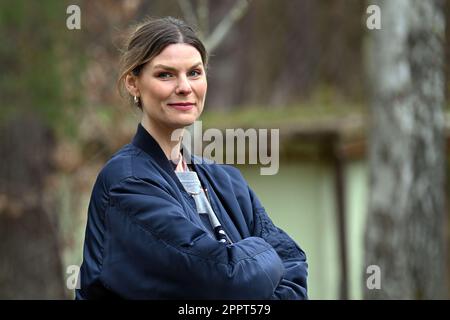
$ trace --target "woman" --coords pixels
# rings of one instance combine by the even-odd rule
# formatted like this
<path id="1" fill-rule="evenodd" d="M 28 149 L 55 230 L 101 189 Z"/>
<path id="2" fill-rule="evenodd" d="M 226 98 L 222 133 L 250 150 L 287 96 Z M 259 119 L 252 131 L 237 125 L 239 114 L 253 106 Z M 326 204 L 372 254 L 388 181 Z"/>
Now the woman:
<path id="1" fill-rule="evenodd" d="M 190 154 L 182 148 L 181 139 L 172 142 L 172 132 L 190 125 L 200 116 L 203 109 L 207 88 L 206 70 L 207 60 L 206 50 L 191 28 L 182 21 L 169 17 L 145 21 L 131 36 L 123 56 L 123 69 L 119 80 L 125 87 L 133 101 L 142 111 L 142 120 L 131 143 L 125 146 L 112 157 L 101 171 L 94 186 L 89 208 L 84 248 L 84 257 L 80 273 L 81 287 L 76 293 L 77 299 L 93 299 L 118 297 L 131 299 L 307 299 L 307 266 L 305 254 L 288 235 L 273 224 L 256 196 L 237 169 L 231 166 L 215 164 Z"/>

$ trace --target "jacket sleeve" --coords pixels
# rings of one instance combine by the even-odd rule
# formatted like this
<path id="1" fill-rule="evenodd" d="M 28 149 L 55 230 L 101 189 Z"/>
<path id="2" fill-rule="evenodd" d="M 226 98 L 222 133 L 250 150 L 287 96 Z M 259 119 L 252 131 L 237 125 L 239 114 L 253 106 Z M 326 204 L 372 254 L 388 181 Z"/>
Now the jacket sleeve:
<path id="1" fill-rule="evenodd" d="M 279 284 L 284 273 L 284 266 L 274 248 L 260 237 L 250 237 L 230 245 L 221 243 L 190 221 L 179 202 L 168 192 L 152 181 L 146 181 L 136 178 L 128 178 L 110 189 L 110 203 L 106 212 L 105 248 L 100 277 L 101 284 L 120 296 L 131 299 L 269 299 Z"/>
<path id="2" fill-rule="evenodd" d="M 277 287 L 271 299 L 307 299 L 307 270 L 308 266 L 306 260 L 306 256 L 303 250 L 296 244 L 294 240 L 290 237 L 282 230 L 274 225 L 270 218 L 261 204 L 255 193 L 249 188 L 250 195 L 252 200 L 254 219 L 254 226 L 253 235 L 262 238 L 273 247 L 283 262 L 285 269 L 285 273 L 280 283 Z"/>

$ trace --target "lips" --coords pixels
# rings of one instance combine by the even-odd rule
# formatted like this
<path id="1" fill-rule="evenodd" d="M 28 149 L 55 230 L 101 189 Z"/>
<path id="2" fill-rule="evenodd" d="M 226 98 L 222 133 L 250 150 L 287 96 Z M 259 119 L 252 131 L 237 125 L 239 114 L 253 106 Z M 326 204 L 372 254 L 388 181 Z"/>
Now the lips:
<path id="1" fill-rule="evenodd" d="M 185 106 L 194 105 L 194 103 L 190 102 L 181 102 L 179 103 L 171 103 L 167 104 L 172 106 L 173 105 L 181 106 Z"/>
<path id="2" fill-rule="evenodd" d="M 178 103 L 168 103 L 169 106 L 174 108 L 178 110 L 184 111 L 192 109 L 195 105 L 195 103 L 187 102 L 182 102 Z"/>

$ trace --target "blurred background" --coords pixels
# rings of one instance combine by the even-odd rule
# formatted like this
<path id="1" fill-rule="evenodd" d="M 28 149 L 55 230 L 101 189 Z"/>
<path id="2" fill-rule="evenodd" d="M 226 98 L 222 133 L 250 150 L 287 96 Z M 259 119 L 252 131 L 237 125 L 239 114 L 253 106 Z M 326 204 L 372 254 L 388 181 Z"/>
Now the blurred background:
<path id="1" fill-rule="evenodd" d="M 449 114 L 450 1 L 432 0 L 363 1 L 359 0 L 221 0 L 134 0 L 58 1 L 4 0 L 0 5 L 0 299 L 73 299 L 77 267 L 81 264 L 88 201 L 97 173 L 113 153 L 131 140 L 142 115 L 116 92 L 116 84 L 121 46 L 130 26 L 148 16 L 172 16 L 181 18 L 196 26 L 211 52 L 208 77 L 208 95 L 202 120 L 204 128 L 278 128 L 280 132 L 280 169 L 275 176 L 260 175 L 260 165 L 239 166 L 277 226 L 289 233 L 306 252 L 309 264 L 309 297 L 313 299 L 449 299 L 449 258 Z M 71 4 L 80 8 L 79 29 L 68 29 L 74 11 L 66 11 Z M 376 29 L 377 11 L 381 29 Z"/>

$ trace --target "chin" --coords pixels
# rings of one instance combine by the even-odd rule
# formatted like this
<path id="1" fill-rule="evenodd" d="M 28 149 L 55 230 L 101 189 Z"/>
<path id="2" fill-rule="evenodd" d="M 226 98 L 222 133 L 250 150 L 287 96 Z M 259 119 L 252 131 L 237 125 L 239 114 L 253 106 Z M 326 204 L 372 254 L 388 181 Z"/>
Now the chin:
<path id="1" fill-rule="evenodd" d="M 196 121 L 194 120 L 179 120 L 181 121 L 172 122 L 172 127 L 175 129 L 184 128 L 191 125 Z"/>
<path id="2" fill-rule="evenodd" d="M 181 117 L 178 119 L 177 119 L 176 123 L 183 127 L 188 126 L 194 123 L 197 119 L 197 117 L 192 115 L 187 115 L 183 117 Z"/>

